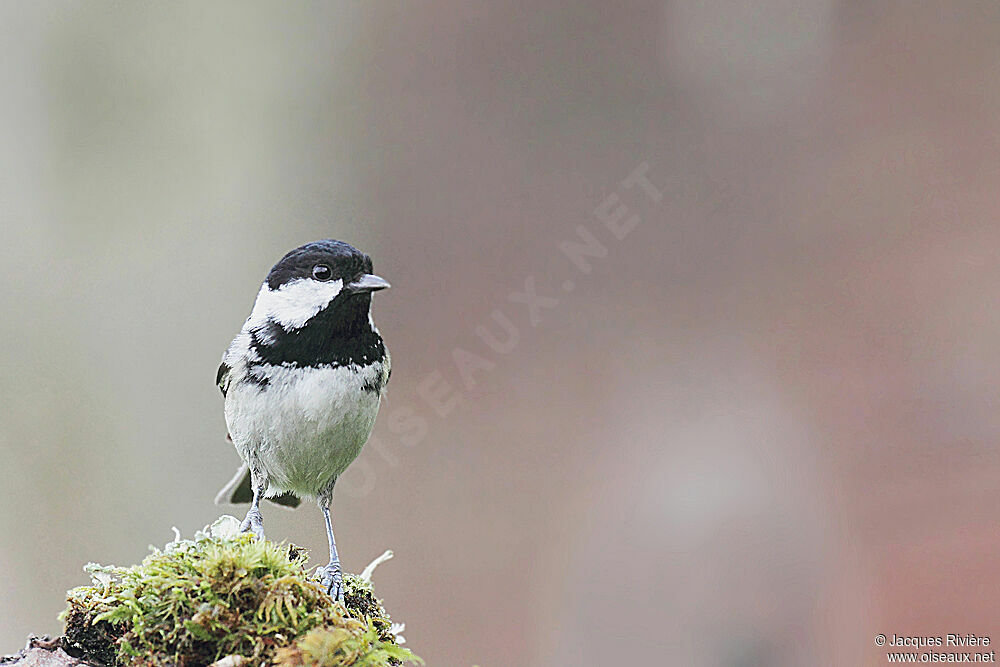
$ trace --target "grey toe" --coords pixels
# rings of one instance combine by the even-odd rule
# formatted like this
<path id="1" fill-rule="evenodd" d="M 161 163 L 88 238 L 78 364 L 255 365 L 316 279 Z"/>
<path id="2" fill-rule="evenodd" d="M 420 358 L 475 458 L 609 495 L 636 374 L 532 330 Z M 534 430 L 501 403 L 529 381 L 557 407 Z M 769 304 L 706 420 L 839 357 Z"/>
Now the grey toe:
<path id="1" fill-rule="evenodd" d="M 339 566 L 334 566 L 331 564 L 318 569 L 321 576 L 321 581 L 328 594 L 339 602 L 344 603 L 344 590 L 342 570 Z"/>

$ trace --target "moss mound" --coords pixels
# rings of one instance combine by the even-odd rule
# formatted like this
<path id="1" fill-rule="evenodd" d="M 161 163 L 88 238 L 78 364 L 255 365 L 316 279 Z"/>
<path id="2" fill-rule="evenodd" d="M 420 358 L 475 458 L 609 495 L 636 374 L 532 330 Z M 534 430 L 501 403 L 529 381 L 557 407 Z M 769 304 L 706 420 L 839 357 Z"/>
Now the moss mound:
<path id="1" fill-rule="evenodd" d="M 66 646 L 82 657 L 114 667 L 206 666 L 221 660 L 220 665 L 297 665 L 321 667 L 355 666 L 373 667 L 423 661 L 401 646 L 382 604 L 375 598 L 370 581 L 371 567 L 361 576 L 345 575 L 345 605 L 337 604 L 306 571 L 304 551 L 239 533 L 239 521 L 227 515 L 188 541 L 177 538 L 133 567 L 87 565 L 94 584 L 68 591 L 68 607 L 62 617 L 66 624 Z"/>

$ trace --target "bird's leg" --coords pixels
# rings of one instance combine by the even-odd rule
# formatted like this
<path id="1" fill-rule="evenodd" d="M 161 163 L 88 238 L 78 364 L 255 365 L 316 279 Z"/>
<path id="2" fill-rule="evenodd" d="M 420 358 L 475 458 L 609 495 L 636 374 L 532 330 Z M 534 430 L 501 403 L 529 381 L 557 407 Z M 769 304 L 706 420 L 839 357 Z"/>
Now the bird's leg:
<path id="1" fill-rule="evenodd" d="M 257 540 L 264 540 L 263 521 L 259 507 L 260 501 L 266 489 L 266 483 L 261 480 L 251 469 L 251 479 L 253 490 L 253 498 L 249 509 L 246 516 L 241 525 L 241 532 L 251 532 Z"/>
<path id="2" fill-rule="evenodd" d="M 321 569 L 322 582 L 328 593 L 340 602 L 344 602 L 343 579 L 341 566 L 335 542 L 330 513 L 329 503 L 321 506 L 326 525 L 330 554 L 330 562 Z"/>

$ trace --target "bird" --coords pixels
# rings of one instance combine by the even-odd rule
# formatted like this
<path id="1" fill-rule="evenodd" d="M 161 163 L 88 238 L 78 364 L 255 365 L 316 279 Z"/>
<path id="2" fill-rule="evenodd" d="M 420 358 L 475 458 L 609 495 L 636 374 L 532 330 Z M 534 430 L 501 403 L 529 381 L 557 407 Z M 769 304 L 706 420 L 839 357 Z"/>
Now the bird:
<path id="1" fill-rule="evenodd" d="M 337 479 L 356 458 L 371 434 L 391 371 L 390 355 L 371 315 L 372 293 L 391 287 L 386 280 L 374 274 L 371 257 L 346 242 L 328 239 L 308 243 L 288 252 L 270 269 L 257 295 L 251 313 L 224 354 L 215 379 L 223 395 L 228 436 L 244 463 L 216 498 L 216 503 L 251 503 L 240 530 L 264 539 L 260 501 L 265 498 L 289 507 L 297 507 L 303 498 L 316 500 L 325 520 L 330 556 L 329 563 L 317 571 L 328 593 L 343 602 L 343 577 L 331 519 L 332 497 Z"/>

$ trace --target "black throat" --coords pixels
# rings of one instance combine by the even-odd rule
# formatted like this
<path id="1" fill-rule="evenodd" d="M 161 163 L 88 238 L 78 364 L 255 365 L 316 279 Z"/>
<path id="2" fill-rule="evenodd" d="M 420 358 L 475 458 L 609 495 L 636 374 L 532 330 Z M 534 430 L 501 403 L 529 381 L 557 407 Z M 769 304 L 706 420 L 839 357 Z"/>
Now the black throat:
<path id="1" fill-rule="evenodd" d="M 385 359 L 385 348 L 381 337 L 374 329 L 369 319 L 371 297 L 370 293 L 338 295 L 329 305 L 306 322 L 302 327 L 287 331 L 279 324 L 271 320 L 252 332 L 251 348 L 259 357 L 260 363 L 298 367 L 314 367 L 358 365 L 363 366 Z"/>

